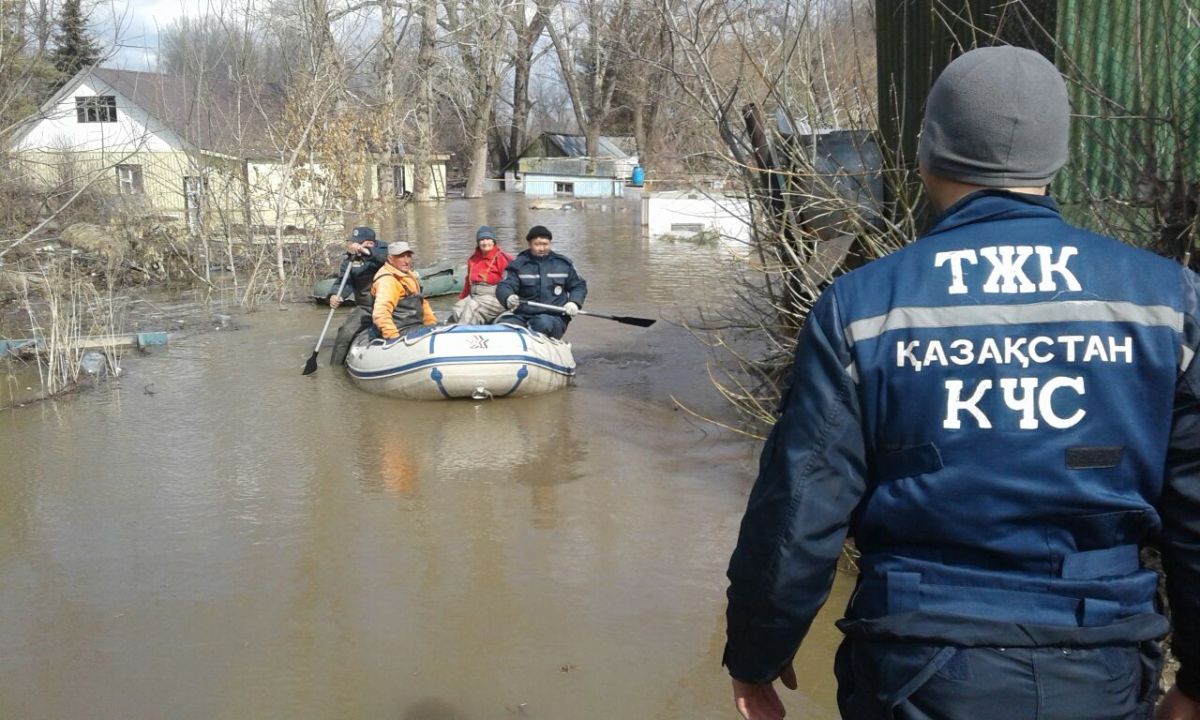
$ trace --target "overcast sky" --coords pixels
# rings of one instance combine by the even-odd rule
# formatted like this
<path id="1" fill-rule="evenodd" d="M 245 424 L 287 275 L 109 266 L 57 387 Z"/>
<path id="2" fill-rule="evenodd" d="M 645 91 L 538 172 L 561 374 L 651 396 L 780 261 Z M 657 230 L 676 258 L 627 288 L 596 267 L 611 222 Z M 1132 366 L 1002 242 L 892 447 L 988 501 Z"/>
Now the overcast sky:
<path id="1" fill-rule="evenodd" d="M 134 70 L 154 70 L 158 47 L 158 34 L 179 17 L 185 15 L 196 17 L 201 14 L 202 0 L 115 0 L 110 4 L 102 2 L 96 5 L 89 18 L 89 25 L 98 40 L 108 46 L 115 46 L 112 55 L 103 62 L 103 66 Z"/>

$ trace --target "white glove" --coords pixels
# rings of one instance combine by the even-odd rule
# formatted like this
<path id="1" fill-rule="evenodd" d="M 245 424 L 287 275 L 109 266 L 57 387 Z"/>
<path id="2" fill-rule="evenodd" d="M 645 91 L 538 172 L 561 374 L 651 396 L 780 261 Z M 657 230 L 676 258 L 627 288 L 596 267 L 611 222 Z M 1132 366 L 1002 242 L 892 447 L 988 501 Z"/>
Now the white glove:
<path id="1" fill-rule="evenodd" d="M 564 310 L 567 315 L 573 317 L 580 311 L 579 305 L 572 301 L 568 301 L 563 307 Z"/>
<path id="2" fill-rule="evenodd" d="M 507 308 L 511 310 L 515 310 L 519 305 L 521 301 L 519 295 L 516 293 L 512 293 L 506 300 L 506 304 Z"/>

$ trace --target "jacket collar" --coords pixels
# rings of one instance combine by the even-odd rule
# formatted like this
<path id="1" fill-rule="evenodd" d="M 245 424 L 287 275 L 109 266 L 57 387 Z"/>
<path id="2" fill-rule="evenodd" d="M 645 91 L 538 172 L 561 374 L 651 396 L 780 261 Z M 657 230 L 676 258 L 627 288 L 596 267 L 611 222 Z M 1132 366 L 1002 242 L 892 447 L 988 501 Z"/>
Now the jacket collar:
<path id="1" fill-rule="evenodd" d="M 965 225 L 1002 219 L 1043 217 L 1061 219 L 1061 212 L 1059 206 L 1051 197 L 1012 192 L 999 189 L 987 189 L 974 192 L 962 198 L 937 217 L 930 228 L 921 237 L 929 236 Z"/>
<path id="2" fill-rule="evenodd" d="M 485 252 L 478 248 L 476 248 L 472 256 L 475 259 L 491 259 L 504 251 L 496 244 L 490 251 Z"/>
<path id="3" fill-rule="evenodd" d="M 385 274 L 392 275 L 401 278 L 411 278 L 415 280 L 416 276 L 413 271 L 405 272 L 396 268 L 389 263 L 385 263 L 376 274 L 376 278 L 380 277 Z"/>

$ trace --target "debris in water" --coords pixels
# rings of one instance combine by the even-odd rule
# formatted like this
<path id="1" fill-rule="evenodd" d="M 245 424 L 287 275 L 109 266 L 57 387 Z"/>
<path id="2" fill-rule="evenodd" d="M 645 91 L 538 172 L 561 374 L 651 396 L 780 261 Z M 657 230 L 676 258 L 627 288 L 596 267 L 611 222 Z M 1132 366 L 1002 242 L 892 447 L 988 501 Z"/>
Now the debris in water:
<path id="1" fill-rule="evenodd" d="M 102 373 L 106 364 L 105 358 L 101 353 L 92 351 L 84 354 L 80 361 L 80 366 L 83 371 L 90 375 L 98 375 Z"/>

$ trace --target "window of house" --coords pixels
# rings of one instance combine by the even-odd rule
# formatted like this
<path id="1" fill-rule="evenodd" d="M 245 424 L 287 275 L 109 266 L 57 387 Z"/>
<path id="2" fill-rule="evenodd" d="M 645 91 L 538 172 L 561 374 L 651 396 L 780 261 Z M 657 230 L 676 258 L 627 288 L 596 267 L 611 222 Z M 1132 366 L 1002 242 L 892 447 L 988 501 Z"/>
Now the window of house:
<path id="1" fill-rule="evenodd" d="M 122 195 L 142 194 L 144 190 L 142 166 L 129 164 L 118 164 L 116 168 L 118 191 Z"/>
<path id="2" fill-rule="evenodd" d="M 555 182 L 555 194 L 567 194 L 574 195 L 574 182 Z"/>
<path id="3" fill-rule="evenodd" d="M 77 116 L 77 123 L 94 123 L 117 122 L 117 114 L 115 96 L 96 96 L 80 97 L 75 97 Z"/>

